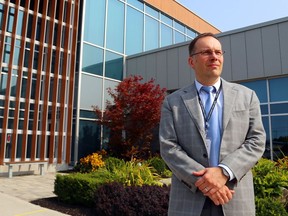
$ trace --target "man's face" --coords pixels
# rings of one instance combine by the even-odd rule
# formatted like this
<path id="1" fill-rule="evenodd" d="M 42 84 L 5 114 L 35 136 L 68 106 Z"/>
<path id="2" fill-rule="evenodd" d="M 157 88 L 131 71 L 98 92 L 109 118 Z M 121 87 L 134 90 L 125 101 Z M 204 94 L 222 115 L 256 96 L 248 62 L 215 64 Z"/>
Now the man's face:
<path id="1" fill-rule="evenodd" d="M 220 77 L 222 71 L 224 59 L 223 58 L 223 54 L 221 45 L 219 41 L 212 37 L 208 36 L 203 38 L 198 39 L 198 40 L 195 45 L 194 52 L 193 52 L 195 55 L 190 56 L 188 60 L 189 65 L 194 69 L 196 78 L 197 80 L 198 81 L 204 85 L 213 85 Z"/>

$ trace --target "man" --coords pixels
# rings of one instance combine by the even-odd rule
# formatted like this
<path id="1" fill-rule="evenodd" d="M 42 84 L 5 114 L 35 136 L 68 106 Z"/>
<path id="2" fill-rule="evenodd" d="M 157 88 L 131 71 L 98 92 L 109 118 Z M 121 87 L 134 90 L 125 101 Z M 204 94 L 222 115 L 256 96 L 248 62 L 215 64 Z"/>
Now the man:
<path id="1" fill-rule="evenodd" d="M 266 137 L 261 118 L 259 101 L 254 91 L 238 84 L 229 83 L 220 77 L 224 61 L 222 47 L 217 38 L 211 33 L 199 34 L 190 44 L 188 63 L 195 73 L 195 82 L 167 96 L 164 101 L 161 113 L 160 129 L 159 133 L 161 155 L 173 173 L 171 188 L 168 214 L 178 216 L 187 215 L 196 216 L 217 215 L 234 216 L 255 216 L 255 206 L 253 180 L 251 169 L 261 157 L 264 151 Z M 211 94 L 204 89 L 213 85 Z M 209 108 L 205 111 L 210 102 Z"/>

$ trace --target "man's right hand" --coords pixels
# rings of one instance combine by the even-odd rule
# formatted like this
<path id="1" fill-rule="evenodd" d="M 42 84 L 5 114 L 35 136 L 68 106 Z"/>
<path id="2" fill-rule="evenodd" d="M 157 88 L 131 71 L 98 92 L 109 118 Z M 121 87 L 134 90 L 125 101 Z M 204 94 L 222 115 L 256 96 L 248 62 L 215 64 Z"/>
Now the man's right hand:
<path id="1" fill-rule="evenodd" d="M 213 194 L 209 196 L 208 197 L 213 201 L 215 205 L 223 205 L 229 202 L 233 197 L 233 195 L 235 192 L 234 190 L 230 190 L 225 184 L 223 187 L 218 190 L 218 191 Z"/>

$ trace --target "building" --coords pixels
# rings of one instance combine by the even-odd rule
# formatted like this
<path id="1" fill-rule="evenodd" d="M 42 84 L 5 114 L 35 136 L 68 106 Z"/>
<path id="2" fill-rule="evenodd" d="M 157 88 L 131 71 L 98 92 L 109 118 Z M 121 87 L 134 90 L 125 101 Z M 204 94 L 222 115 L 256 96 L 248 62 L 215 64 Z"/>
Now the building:
<path id="1" fill-rule="evenodd" d="M 17 168 L 18 172 L 37 171 L 37 165 L 33 162 L 47 161 L 46 169 L 66 169 L 69 164 L 73 164 L 80 158 L 99 149 L 105 142 L 106 134 L 104 129 L 96 125 L 92 105 L 104 108 L 105 102 L 109 98 L 106 89 L 117 85 L 125 76 L 126 56 L 191 40 L 199 33 L 208 31 L 216 33 L 220 31 L 178 3 L 174 0 L 35 0 L 0 0 L 0 56 L 1 60 L 0 95 L 0 175 L 7 175 L 6 162 L 27 162 Z"/>
<path id="2" fill-rule="evenodd" d="M 273 160 L 288 154 L 288 17 L 275 20 L 231 31 L 218 34 L 224 50 L 224 64 L 222 76 L 225 80 L 240 83 L 254 90 L 257 94 L 260 100 L 261 106 L 262 118 L 267 135 L 265 156 Z M 187 63 L 189 42 L 184 42 L 173 46 L 158 49 L 127 57 L 126 62 L 127 75 L 139 74 L 143 76 L 147 82 L 152 76 L 157 84 L 171 91 L 178 89 L 195 81 L 194 72 L 189 68 Z"/>

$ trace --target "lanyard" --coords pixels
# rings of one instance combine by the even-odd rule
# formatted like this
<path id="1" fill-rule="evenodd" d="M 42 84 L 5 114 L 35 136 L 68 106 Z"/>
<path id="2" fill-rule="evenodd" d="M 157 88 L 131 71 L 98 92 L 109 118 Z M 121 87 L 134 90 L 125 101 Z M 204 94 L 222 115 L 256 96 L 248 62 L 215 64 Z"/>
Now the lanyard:
<path id="1" fill-rule="evenodd" d="M 199 101 L 199 102 L 202 112 L 205 122 L 205 127 L 206 131 L 209 125 L 208 123 L 211 117 L 213 111 L 217 102 L 217 100 L 220 94 L 222 87 L 222 81 L 220 85 L 220 86 L 217 92 L 212 105 L 208 113 L 208 115 L 206 115 L 205 109 L 200 97 L 198 90 L 197 93 Z"/>

